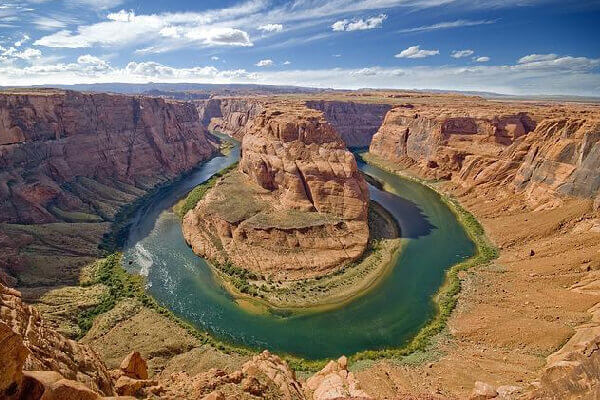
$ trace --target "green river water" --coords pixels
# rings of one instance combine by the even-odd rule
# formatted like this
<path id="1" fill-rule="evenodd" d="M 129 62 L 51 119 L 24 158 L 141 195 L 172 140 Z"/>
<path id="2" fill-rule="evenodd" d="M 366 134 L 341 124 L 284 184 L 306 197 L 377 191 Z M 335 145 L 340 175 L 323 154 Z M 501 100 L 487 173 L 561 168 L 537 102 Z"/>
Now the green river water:
<path id="1" fill-rule="evenodd" d="M 239 307 L 215 279 L 205 260 L 195 255 L 184 241 L 179 221 L 170 208 L 190 190 L 240 158 L 238 145 L 228 155 L 216 157 L 205 163 L 186 179 L 173 185 L 153 198 L 147 207 L 139 211 L 129 235 L 128 244 L 124 254 L 124 264 L 131 273 L 139 273 L 147 277 L 148 291 L 159 302 L 187 321 L 227 342 L 296 355 L 309 359 L 332 358 L 343 354 L 350 355 L 359 351 L 398 347 L 410 340 L 433 315 L 435 308 L 432 298 L 443 282 L 447 268 L 475 254 L 475 247 L 452 212 L 434 191 L 416 182 L 404 179 L 359 161 L 360 169 L 384 183 L 384 191 L 369 186 L 372 199 L 376 200 L 395 216 L 401 228 L 404 244 L 392 270 L 376 287 L 340 308 L 316 313 L 286 315 L 252 314 Z"/>

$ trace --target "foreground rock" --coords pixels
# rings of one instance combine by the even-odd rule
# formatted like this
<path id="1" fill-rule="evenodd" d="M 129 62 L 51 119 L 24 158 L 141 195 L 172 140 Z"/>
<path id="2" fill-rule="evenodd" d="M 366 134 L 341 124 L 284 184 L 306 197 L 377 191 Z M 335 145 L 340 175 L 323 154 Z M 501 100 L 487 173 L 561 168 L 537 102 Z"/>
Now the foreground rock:
<path id="1" fill-rule="evenodd" d="M 184 236 L 195 252 L 222 264 L 228 262 L 275 279 L 298 279 L 326 274 L 360 257 L 365 249 L 369 236 L 367 222 L 368 192 L 366 184 L 357 167 L 354 157 L 345 147 L 339 136 L 318 112 L 309 110 L 301 104 L 290 103 L 275 109 L 267 109 L 257 116 L 244 136 L 239 170 L 221 181 L 185 217 L 183 223 Z"/>
<path id="2" fill-rule="evenodd" d="M 0 284 L 0 334 L 3 338 L 0 342 L 3 366 L 0 378 L 0 390 L 7 395 L 17 395 L 20 391 L 24 382 L 22 370 L 32 370 L 55 371 L 57 377 L 80 381 L 88 391 L 110 395 L 114 393 L 113 384 L 109 372 L 93 350 L 87 346 L 79 344 L 62 336 L 46 325 L 35 308 L 23 304 L 19 291 L 7 288 Z M 62 387 L 71 385 L 61 384 L 57 388 Z M 35 378 L 30 375 L 29 380 Z M 8 367 L 5 372 L 4 365 Z"/>
<path id="3" fill-rule="evenodd" d="M 352 372 L 347 371 L 347 361 L 346 357 L 342 357 L 335 361 L 331 361 L 320 371 L 306 381 L 306 387 L 307 395 L 312 397 L 315 400 L 330 400 L 344 398 L 372 399 L 369 395 L 360 388 L 360 385 Z"/>

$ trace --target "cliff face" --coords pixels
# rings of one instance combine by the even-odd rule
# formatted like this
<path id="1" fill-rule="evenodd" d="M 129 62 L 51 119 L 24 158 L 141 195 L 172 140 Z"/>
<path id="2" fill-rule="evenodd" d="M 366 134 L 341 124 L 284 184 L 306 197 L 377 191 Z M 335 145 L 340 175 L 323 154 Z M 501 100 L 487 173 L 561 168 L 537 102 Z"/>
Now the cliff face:
<path id="1" fill-rule="evenodd" d="M 202 123 L 211 130 L 215 130 L 229 135 L 239 140 L 243 137 L 249 122 L 262 111 L 264 105 L 260 102 L 249 98 L 225 98 L 223 99 L 212 99 L 194 102 L 197 108 Z"/>
<path id="2" fill-rule="evenodd" d="M 514 184 L 517 190 L 524 191 L 531 197 L 555 194 L 590 198 L 594 198 L 598 195 L 600 188 L 600 119 L 595 120 L 572 118 L 546 119 L 540 123 L 537 128 L 524 142 L 520 147 L 520 151 L 528 150 L 517 172 L 514 180 Z"/>
<path id="3" fill-rule="evenodd" d="M 468 111 L 448 107 L 402 105 L 390 110 L 371 144 L 370 152 L 400 166 L 413 169 L 422 176 L 427 177 L 450 179 L 466 187 L 499 187 L 525 192 L 532 201 L 538 204 L 561 195 L 580 196 L 594 198 L 600 187 L 600 176 L 597 172 L 599 167 L 600 137 L 599 119 L 592 113 L 586 113 L 584 118 L 574 118 L 569 116 L 535 115 L 536 110 L 512 113 L 499 105 L 493 110 L 474 107 Z"/>
<path id="4" fill-rule="evenodd" d="M 184 235 L 196 253 L 222 262 L 229 260 L 235 264 L 280 279 L 292 279 L 322 275 L 358 258 L 366 248 L 368 237 L 367 215 L 368 195 L 366 184 L 358 170 L 355 160 L 331 125 L 327 123 L 319 112 L 309 110 L 303 104 L 286 104 L 264 111 L 253 120 L 243 139 L 239 171 L 222 180 L 184 219 Z M 236 199 L 244 199 L 243 204 L 236 204 Z"/>
<path id="5" fill-rule="evenodd" d="M 387 104 L 358 103 L 337 101 L 307 101 L 307 106 L 322 112 L 327 120 L 337 131 L 348 147 L 365 147 L 370 145 L 372 137 L 379 129 L 387 112 L 392 107 Z"/>
<path id="6" fill-rule="evenodd" d="M 215 147 L 207 137 L 193 105 L 166 101 L 162 99 L 116 95 L 49 91 L 37 93 L 27 92 L 0 94 L 0 222 L 19 223 L 48 223 L 68 219 L 68 213 L 73 211 L 97 215 L 109 220 L 114 213 L 114 207 L 132 200 L 144 190 L 163 180 L 171 178 L 193 167 L 211 155 Z M 111 188 L 119 189 L 116 194 L 111 192 Z"/>

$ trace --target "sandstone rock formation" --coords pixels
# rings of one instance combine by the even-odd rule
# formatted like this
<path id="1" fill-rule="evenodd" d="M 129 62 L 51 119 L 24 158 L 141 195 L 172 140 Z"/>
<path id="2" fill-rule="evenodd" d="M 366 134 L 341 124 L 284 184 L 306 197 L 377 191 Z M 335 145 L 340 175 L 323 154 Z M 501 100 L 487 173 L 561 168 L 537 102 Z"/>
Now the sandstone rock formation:
<path id="1" fill-rule="evenodd" d="M 403 104 L 390 110 L 370 146 L 370 152 L 403 168 L 410 168 L 425 177 L 450 179 L 466 187 L 498 187 L 525 192 L 532 203 L 543 204 L 562 195 L 595 198 L 600 187 L 600 178 L 596 172 L 599 168 L 600 140 L 600 117 L 593 111 L 581 111 L 581 117 L 573 117 L 568 109 L 553 110 L 525 105 L 521 106 L 522 111 L 515 105 L 494 107 L 482 102 L 463 107 L 458 100 L 456 104 L 423 105 Z"/>
<path id="2" fill-rule="evenodd" d="M 243 365 L 241 369 L 230 373 L 217 369 L 212 369 L 206 372 L 191 377 L 186 373 L 179 373 L 173 374 L 164 381 L 167 389 L 166 395 L 173 398 L 234 399 L 267 398 L 293 400 L 301 400 L 305 399 L 301 384 L 296 379 L 294 371 L 290 369 L 286 362 L 266 351 L 255 356 Z"/>
<path id="3" fill-rule="evenodd" d="M 307 395 L 315 400 L 331 400 L 345 398 L 372 399 L 369 395 L 360 388 L 360 386 L 353 373 L 347 370 L 347 358 L 343 356 L 336 361 L 331 361 L 320 371 L 311 377 L 306 382 L 306 387 Z"/>
<path id="4" fill-rule="evenodd" d="M 355 160 L 331 125 L 327 124 L 319 112 L 309 110 L 302 104 L 292 103 L 264 111 L 254 119 L 243 139 L 239 171 L 221 180 L 195 208 L 185 216 L 183 224 L 184 236 L 195 252 L 221 263 L 229 261 L 238 266 L 279 279 L 292 279 L 322 275 L 358 258 L 366 248 L 368 237 L 367 215 L 368 193 L 365 181 L 359 172 Z"/>
<path id="5" fill-rule="evenodd" d="M 247 126 L 253 119 L 257 115 L 263 110 L 263 102 L 248 98 L 214 98 L 194 102 L 198 110 L 201 122 L 210 130 L 213 130 L 227 134 L 239 140 L 244 136 Z"/>
<path id="6" fill-rule="evenodd" d="M 126 203 L 135 198 L 140 191 L 192 168 L 212 154 L 215 148 L 206 135 L 193 105 L 168 101 L 164 99 L 105 94 L 96 94 L 47 90 L 36 92 L 29 91 L 4 93 L 0 95 L 0 222 L 37 224 L 68 220 L 69 213 L 76 212 L 98 215 L 109 220 L 112 215 L 103 209 L 103 204 Z M 111 192 L 111 188 L 119 189 L 125 199 L 121 199 Z"/>
<path id="7" fill-rule="evenodd" d="M 311 101 L 306 102 L 307 106 L 323 112 L 325 118 L 337 131 L 348 147 L 365 147 L 370 145 L 373 136 L 379 129 L 387 112 L 392 107 L 388 104 L 358 103 L 353 102 L 331 101 Z"/>
<path id="8" fill-rule="evenodd" d="M 148 379 L 148 369 L 146 361 L 142 357 L 139 352 L 135 351 L 127 355 L 123 360 L 120 366 L 120 368 L 124 375 L 134 379 Z"/>

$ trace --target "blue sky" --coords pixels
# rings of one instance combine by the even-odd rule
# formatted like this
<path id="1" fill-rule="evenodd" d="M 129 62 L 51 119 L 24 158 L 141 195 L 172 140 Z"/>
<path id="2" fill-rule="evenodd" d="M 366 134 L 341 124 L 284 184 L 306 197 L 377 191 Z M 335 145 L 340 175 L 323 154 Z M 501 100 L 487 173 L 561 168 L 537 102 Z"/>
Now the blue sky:
<path id="1" fill-rule="evenodd" d="M 568 94 L 600 96 L 600 1 L 538 0 L 285 0 L 205 1 L 48 0 L 14 1 L 0 0 L 0 85 L 111 82 L 177 82 L 282 84 L 342 88 L 376 87 L 381 88 L 483 90 L 514 94 Z"/>

